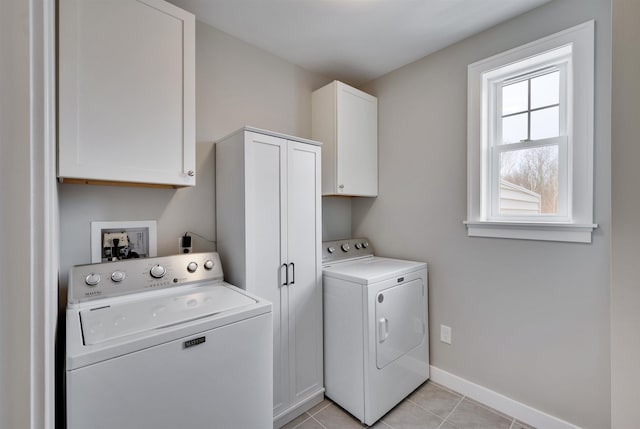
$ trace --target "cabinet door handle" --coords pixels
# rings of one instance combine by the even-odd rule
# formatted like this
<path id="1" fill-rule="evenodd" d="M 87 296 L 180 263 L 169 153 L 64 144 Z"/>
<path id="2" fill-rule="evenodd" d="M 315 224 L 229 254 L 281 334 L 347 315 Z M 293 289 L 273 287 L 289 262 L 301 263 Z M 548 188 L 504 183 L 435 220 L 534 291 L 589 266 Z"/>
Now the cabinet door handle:
<path id="1" fill-rule="evenodd" d="M 288 265 L 285 263 L 281 265 L 280 270 L 281 270 L 280 273 L 281 279 L 284 278 L 285 278 L 284 283 L 280 283 L 282 284 L 279 286 L 284 286 L 288 285 L 289 279 Z M 282 273 L 282 269 L 284 267 L 285 274 L 283 277 Z"/>
<path id="2" fill-rule="evenodd" d="M 295 284 L 295 264 L 292 262 L 291 261 L 290 265 L 292 269 L 292 281 L 288 284 L 292 285 Z"/>

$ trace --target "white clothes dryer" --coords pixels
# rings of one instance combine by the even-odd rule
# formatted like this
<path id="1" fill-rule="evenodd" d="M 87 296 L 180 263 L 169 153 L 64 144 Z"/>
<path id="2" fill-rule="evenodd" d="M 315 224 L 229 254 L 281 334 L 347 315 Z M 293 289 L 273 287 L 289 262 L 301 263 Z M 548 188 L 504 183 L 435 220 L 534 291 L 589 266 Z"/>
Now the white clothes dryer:
<path id="1" fill-rule="evenodd" d="M 372 425 L 429 378 L 428 303 L 427 263 L 376 257 L 368 240 L 362 238 L 327 242 L 323 242 L 324 345 L 325 355 L 325 395 L 367 425 Z"/>
<path id="2" fill-rule="evenodd" d="M 272 320 L 271 303 L 224 282 L 218 253 L 196 253 L 76 266 L 70 269 L 66 332 L 66 405 L 68 429 L 131 429 L 272 428 Z"/>

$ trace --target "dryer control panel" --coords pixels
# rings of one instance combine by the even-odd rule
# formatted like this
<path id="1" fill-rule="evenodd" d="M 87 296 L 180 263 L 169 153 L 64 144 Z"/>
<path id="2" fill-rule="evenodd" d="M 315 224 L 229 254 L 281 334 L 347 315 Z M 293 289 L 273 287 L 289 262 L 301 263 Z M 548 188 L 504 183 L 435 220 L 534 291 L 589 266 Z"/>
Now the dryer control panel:
<path id="1" fill-rule="evenodd" d="M 352 239 L 347 239 L 323 242 L 322 255 L 322 263 L 334 262 L 362 257 L 371 256 L 374 254 L 373 247 L 367 238 L 354 238 Z"/>
<path id="2" fill-rule="evenodd" d="M 131 259 L 118 261 L 74 266 L 69 270 L 68 303 L 73 304 L 98 299 L 135 293 L 150 290 L 172 287 L 194 282 L 223 282 L 223 273 L 218 253 L 214 252 L 175 255 L 162 257 Z"/>

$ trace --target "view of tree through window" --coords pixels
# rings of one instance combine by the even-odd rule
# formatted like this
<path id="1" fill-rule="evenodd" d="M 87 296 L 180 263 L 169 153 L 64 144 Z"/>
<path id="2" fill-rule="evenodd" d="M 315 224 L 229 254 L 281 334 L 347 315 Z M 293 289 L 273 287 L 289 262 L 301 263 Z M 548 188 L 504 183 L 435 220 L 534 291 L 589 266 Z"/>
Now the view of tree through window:
<path id="1" fill-rule="evenodd" d="M 504 152 L 501 154 L 500 167 L 500 179 L 522 187 L 535 193 L 540 196 L 539 213 L 548 214 L 556 214 L 558 198 L 558 146 L 545 146 L 535 148 Z"/>
<path id="2" fill-rule="evenodd" d="M 520 213 L 524 215 L 539 214 L 556 214 L 558 210 L 558 182 L 559 152 L 557 143 L 550 139 L 548 143 L 538 141 L 560 136 L 560 71 L 554 71 L 533 73 L 527 78 L 503 85 L 501 96 L 502 100 L 501 131 L 502 138 L 499 161 L 500 186 L 500 214 Z"/>

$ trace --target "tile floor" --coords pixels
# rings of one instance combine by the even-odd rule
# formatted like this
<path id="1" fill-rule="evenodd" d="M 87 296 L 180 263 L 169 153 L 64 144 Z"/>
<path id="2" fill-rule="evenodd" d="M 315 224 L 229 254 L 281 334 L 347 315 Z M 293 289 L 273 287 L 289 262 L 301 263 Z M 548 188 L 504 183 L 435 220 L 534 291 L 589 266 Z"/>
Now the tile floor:
<path id="1" fill-rule="evenodd" d="M 502 414 L 479 403 L 432 382 L 428 381 L 420 387 L 383 417 L 371 428 L 376 429 L 536 429 L 513 418 Z M 282 429 L 361 429 L 367 428 L 347 412 L 328 399 L 324 401 L 286 425 Z"/>

